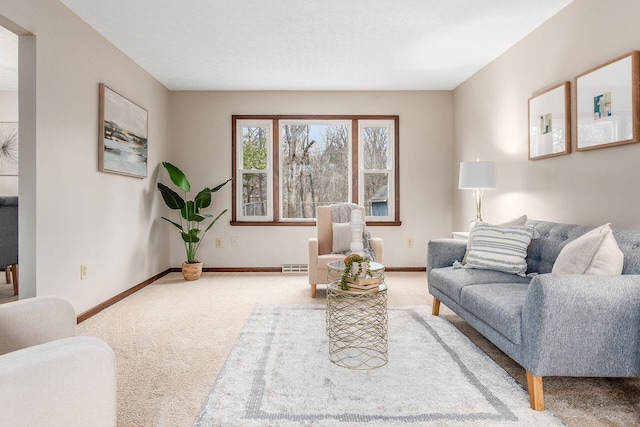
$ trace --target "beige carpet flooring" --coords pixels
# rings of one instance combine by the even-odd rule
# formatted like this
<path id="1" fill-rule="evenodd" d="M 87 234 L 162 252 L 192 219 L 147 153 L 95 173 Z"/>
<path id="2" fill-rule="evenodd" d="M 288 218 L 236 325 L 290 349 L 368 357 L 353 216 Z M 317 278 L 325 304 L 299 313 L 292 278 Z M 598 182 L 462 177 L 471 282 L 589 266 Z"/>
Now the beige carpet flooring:
<path id="1" fill-rule="evenodd" d="M 100 337 L 110 344 L 116 353 L 118 372 L 118 418 L 120 426 L 191 426 L 248 316 L 256 303 L 276 304 L 300 303 L 325 304 L 326 293 L 323 286 L 319 286 L 317 299 L 310 298 L 310 288 L 304 275 L 233 273 L 205 273 L 197 282 L 185 282 L 179 273 L 172 273 L 78 325 L 78 334 Z M 547 378 L 545 382 L 546 406 L 570 426 L 623 426 L 640 425 L 640 379 Z M 389 305 L 429 305 L 431 300 L 426 287 L 425 273 L 387 273 Z M 442 314 L 501 365 L 523 385 L 526 381 L 523 370 L 443 306 Z"/>
<path id="2" fill-rule="evenodd" d="M 17 300 L 18 296 L 14 295 L 13 288 L 13 283 L 6 283 L 6 276 L 4 271 L 0 271 L 0 304 Z"/>

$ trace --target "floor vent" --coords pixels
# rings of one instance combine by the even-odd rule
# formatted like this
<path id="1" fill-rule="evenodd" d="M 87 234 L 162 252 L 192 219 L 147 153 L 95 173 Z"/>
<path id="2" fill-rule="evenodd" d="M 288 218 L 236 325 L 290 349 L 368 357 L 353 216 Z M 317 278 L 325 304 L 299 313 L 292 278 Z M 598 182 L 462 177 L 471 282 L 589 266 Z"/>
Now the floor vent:
<path id="1" fill-rule="evenodd" d="M 308 265 L 306 264 L 282 264 L 282 273 L 307 273 L 308 271 Z"/>

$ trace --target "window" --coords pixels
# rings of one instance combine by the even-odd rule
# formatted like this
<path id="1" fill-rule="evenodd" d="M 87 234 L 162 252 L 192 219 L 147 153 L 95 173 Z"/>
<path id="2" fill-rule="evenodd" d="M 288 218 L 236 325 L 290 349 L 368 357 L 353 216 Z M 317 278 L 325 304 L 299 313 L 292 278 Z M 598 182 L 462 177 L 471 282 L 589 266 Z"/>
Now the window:
<path id="1" fill-rule="evenodd" d="M 280 174 L 281 202 L 280 219 L 286 221 L 307 220 L 315 218 L 316 207 L 328 205 L 338 202 L 351 200 L 350 194 L 351 172 L 350 164 L 351 154 L 351 123 L 342 121 L 299 121 L 281 120 L 280 124 Z"/>
<path id="2" fill-rule="evenodd" d="M 399 225 L 398 170 L 398 116 L 233 116 L 233 193 L 232 224 L 253 225 L 313 225 L 317 207 L 349 201 L 365 206 L 367 223 L 391 224 Z"/>
<path id="3" fill-rule="evenodd" d="M 237 218 L 242 221 L 248 220 L 261 221 L 273 219 L 272 204 L 268 201 L 272 200 L 272 158 L 271 153 L 272 125 L 271 121 L 240 121 L 236 130 L 238 138 L 238 143 L 235 147 L 238 151 L 238 172 L 236 176 L 240 181 L 234 193 L 240 202 L 241 209 L 237 213 Z"/>
<path id="4" fill-rule="evenodd" d="M 366 217 L 381 220 L 393 220 L 394 206 L 390 203 L 394 180 L 393 171 L 393 125 L 393 121 L 378 121 L 359 121 L 359 128 L 360 151 L 359 157 L 362 161 L 362 166 L 359 170 L 360 174 L 360 185 L 359 192 L 362 196 L 359 203 L 365 207 Z"/>

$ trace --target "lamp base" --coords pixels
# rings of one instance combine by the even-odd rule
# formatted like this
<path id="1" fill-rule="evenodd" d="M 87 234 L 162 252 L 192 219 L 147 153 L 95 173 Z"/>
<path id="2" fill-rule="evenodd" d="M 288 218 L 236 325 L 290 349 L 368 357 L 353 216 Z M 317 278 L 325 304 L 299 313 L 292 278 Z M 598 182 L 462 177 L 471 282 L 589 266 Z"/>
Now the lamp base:
<path id="1" fill-rule="evenodd" d="M 476 222 L 482 222 L 481 210 L 482 204 L 482 199 L 483 193 L 482 189 L 475 189 L 475 196 L 477 213 Z"/>

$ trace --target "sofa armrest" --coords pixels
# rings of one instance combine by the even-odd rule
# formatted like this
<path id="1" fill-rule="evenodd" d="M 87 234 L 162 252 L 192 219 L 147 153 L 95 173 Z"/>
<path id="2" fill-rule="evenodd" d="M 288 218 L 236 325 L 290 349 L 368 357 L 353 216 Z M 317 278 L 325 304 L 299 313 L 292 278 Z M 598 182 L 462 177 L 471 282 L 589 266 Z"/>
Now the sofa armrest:
<path id="1" fill-rule="evenodd" d="M 308 252 L 309 260 L 316 259 L 318 259 L 317 258 L 319 254 L 318 246 L 318 242 L 317 238 L 309 238 L 308 245 Z"/>
<path id="2" fill-rule="evenodd" d="M 58 339 L 75 336 L 77 320 L 74 306 L 67 300 L 60 297 L 35 297 L 0 305 L 0 355 L 24 348 Z"/>
<path id="3" fill-rule="evenodd" d="M 116 374 L 115 356 L 110 347 L 100 339 L 92 337 L 73 337 L 54 341 L 16 351 L 0 356 L 0 410 L 3 425 L 20 426 L 115 426 L 117 419 Z"/>
<path id="4" fill-rule="evenodd" d="M 309 238 L 308 245 L 308 274 L 309 284 L 313 285 L 318 283 L 317 263 L 319 254 L 318 243 L 318 238 Z"/>
<path id="5" fill-rule="evenodd" d="M 376 262 L 383 264 L 384 245 L 383 240 L 382 238 L 370 238 L 369 240 L 369 244 L 373 252 L 376 259 Z"/>
<path id="6" fill-rule="evenodd" d="M 640 275 L 602 276 L 580 275 L 542 274 L 534 277 L 529 285 L 522 313 L 523 367 L 536 376 L 579 376 L 624 377 L 640 376 Z"/>
<path id="7" fill-rule="evenodd" d="M 455 261 L 462 261 L 464 257 L 466 250 L 467 241 L 462 239 L 443 238 L 428 241 L 427 260 L 427 278 L 432 268 L 451 267 Z"/>

